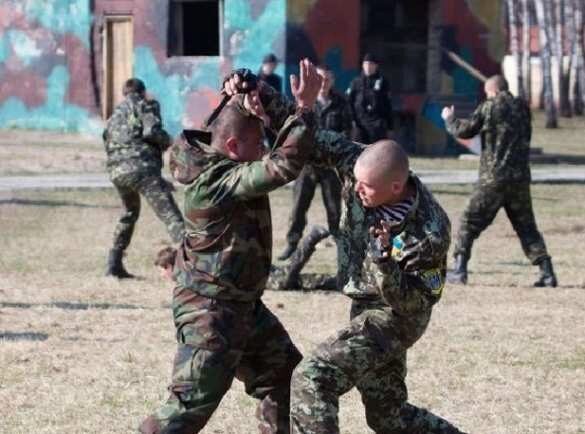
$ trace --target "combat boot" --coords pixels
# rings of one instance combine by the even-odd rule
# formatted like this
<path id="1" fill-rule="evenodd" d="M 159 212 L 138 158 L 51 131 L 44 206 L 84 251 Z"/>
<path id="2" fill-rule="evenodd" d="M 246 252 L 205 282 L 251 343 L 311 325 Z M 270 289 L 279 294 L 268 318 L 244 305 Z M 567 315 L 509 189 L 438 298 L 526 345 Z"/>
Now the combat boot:
<path id="1" fill-rule="evenodd" d="M 119 279 L 134 278 L 135 276 L 129 273 L 125 268 L 122 262 L 123 254 L 123 250 L 117 249 L 115 248 L 110 250 L 107 265 L 106 276 L 111 276 L 119 278 Z"/>
<path id="2" fill-rule="evenodd" d="M 283 251 L 277 258 L 279 260 L 283 261 L 289 259 L 291 256 L 295 251 L 297 247 L 297 243 L 288 243 L 284 250 Z"/>
<path id="3" fill-rule="evenodd" d="M 557 279 L 554 272 L 552 262 L 550 257 L 541 260 L 538 264 L 540 270 L 540 274 L 539 279 L 532 286 L 539 287 L 557 287 Z"/>
<path id="4" fill-rule="evenodd" d="M 463 285 L 467 284 L 467 276 L 468 278 L 467 266 L 468 258 L 461 254 L 455 256 L 455 265 L 453 271 L 448 271 L 446 279 L 448 283 L 452 284 L 456 284 Z"/>
<path id="5" fill-rule="evenodd" d="M 286 270 L 286 278 L 284 282 L 284 289 L 297 289 L 301 288 L 301 284 L 300 273 L 304 266 L 308 261 L 315 250 L 316 245 L 322 240 L 329 236 L 329 231 L 321 225 L 316 225 L 311 228 L 308 234 L 301 240 L 300 244 L 292 256 L 290 263 Z"/>

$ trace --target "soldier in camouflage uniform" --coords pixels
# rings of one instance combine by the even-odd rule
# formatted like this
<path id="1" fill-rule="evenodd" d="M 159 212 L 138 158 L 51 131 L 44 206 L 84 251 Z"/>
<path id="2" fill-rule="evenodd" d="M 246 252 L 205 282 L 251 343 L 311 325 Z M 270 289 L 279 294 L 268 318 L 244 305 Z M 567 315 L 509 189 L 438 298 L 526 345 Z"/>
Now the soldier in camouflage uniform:
<path id="1" fill-rule="evenodd" d="M 175 144 L 171 154 L 171 169 L 175 178 L 187 186 L 185 190 L 186 235 L 178 251 L 174 267 L 174 279 L 177 283 L 173 297 L 173 311 L 178 343 L 168 401 L 141 425 L 141 433 L 192 434 L 202 430 L 235 377 L 244 382 L 248 394 L 260 400 L 257 415 L 260 421 L 259 432 L 263 434 L 289 434 L 289 391 L 290 375 L 302 357 L 282 325 L 261 300 L 270 269 L 272 246 L 271 216 L 268 193 L 294 179 L 300 172 L 313 143 L 314 116 L 311 110 L 320 85 L 320 79 L 310 61 L 302 61 L 300 84 L 291 83 L 298 105 L 287 105 L 281 117 L 273 117 L 273 125 L 278 125 L 275 147 L 262 158 L 262 122 L 243 107 L 262 118 L 262 105 L 255 94 L 234 96 L 205 132 L 184 132 L 184 142 Z M 267 85 L 268 90 L 263 96 L 262 103 L 270 108 L 272 98 L 278 94 Z"/>
<path id="2" fill-rule="evenodd" d="M 468 120 L 458 119 L 454 116 L 453 107 L 445 107 L 442 114 L 448 132 L 457 138 L 471 138 L 477 135 L 481 136 L 481 151 L 479 181 L 476 185 L 461 219 L 454 250 L 455 260 L 455 269 L 447 275 L 449 283 L 467 283 L 467 264 L 470 257 L 473 242 L 492 222 L 500 208 L 504 208 L 521 242 L 524 252 L 532 264 L 540 266 L 540 277 L 533 285 L 539 287 L 557 287 L 557 282 L 551 260 L 542 237 L 537 228 L 533 211 L 530 190 L 531 177 L 529 163 L 531 132 L 531 113 L 524 100 L 515 97 L 509 92 L 506 80 L 500 76 L 494 76 L 485 83 L 485 90 L 488 99 L 478 107 Z"/>
<path id="3" fill-rule="evenodd" d="M 171 138 L 162 126 L 159 103 L 153 99 L 146 98 L 146 87 L 140 79 L 132 78 L 126 82 L 123 89 L 124 101 L 116 107 L 112 115 L 108 120 L 103 136 L 107 158 L 107 168 L 112 182 L 122 201 L 124 209 L 115 230 L 113 246 L 109 255 L 106 275 L 110 275 L 120 278 L 134 277 L 126 271 L 122 263 L 123 253 L 130 243 L 136 222 L 140 212 L 140 195 L 144 196 L 159 218 L 165 225 L 173 242 L 177 243 L 182 240 L 184 229 L 183 219 L 172 195 L 172 186 L 162 178 L 161 171 L 163 163 L 162 154 L 170 146 Z"/>
<path id="4" fill-rule="evenodd" d="M 446 261 L 450 240 L 450 222 L 445 212 L 418 178 L 408 170 L 408 156 L 395 142 L 383 141 L 366 147 L 349 140 L 339 133 L 319 129 L 315 135 L 313 163 L 336 168 L 343 183 L 345 207 L 339 234 L 340 251 L 338 268 L 343 292 L 353 300 L 349 324 L 321 345 L 295 369 L 291 386 L 291 431 L 296 434 L 338 434 L 338 397 L 356 386 L 361 394 L 365 406 L 368 425 L 378 434 L 399 433 L 460 433 L 452 424 L 428 411 L 407 403 L 406 378 L 406 351 L 422 336 L 429 322 L 433 306 L 441 297 L 446 275 Z"/>
<path id="5" fill-rule="evenodd" d="M 311 165 L 306 165 L 294 184 L 293 195 L 293 205 L 290 226 L 287 236 L 287 246 L 278 259 L 285 260 L 289 258 L 295 250 L 306 226 L 306 214 L 314 196 L 317 185 L 320 185 L 330 233 L 336 237 L 341 211 L 341 184 L 335 171 L 329 168 L 318 168 Z M 321 89 L 315 107 L 315 112 L 319 128 L 337 131 L 345 134 L 348 139 L 351 135 L 352 119 L 351 110 L 343 95 L 336 91 L 333 87 L 335 79 L 333 72 L 325 66 L 319 66 L 317 70 L 323 79 Z"/>

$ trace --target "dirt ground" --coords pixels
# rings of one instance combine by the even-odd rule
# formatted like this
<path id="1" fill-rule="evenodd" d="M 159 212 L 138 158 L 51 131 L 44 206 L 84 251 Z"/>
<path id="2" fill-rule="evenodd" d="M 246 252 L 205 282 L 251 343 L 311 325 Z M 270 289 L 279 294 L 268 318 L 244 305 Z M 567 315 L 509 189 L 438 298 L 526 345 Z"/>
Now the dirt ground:
<path id="1" fill-rule="evenodd" d="M 21 192 L 0 197 L 0 403 L 0 433 L 128 433 L 165 398 L 175 344 L 170 308 L 171 285 L 160 278 L 151 264 L 155 252 L 167 242 L 167 234 L 146 205 L 127 257 L 128 268 L 142 278 L 128 283 L 101 277 L 113 227 L 120 210 L 113 190 L 73 190 L 50 192 Z M 470 286 L 446 288 L 441 302 L 436 306 L 428 331 L 409 353 L 408 384 L 412 403 L 428 407 L 472 433 L 585 433 L 585 368 L 585 283 L 582 247 L 585 243 L 584 209 L 585 185 L 536 185 L 533 190 L 537 220 L 555 262 L 561 286 L 556 289 L 535 289 L 530 286 L 537 273 L 523 256 L 520 245 L 503 213 L 477 242 L 471 262 Z M 347 321 L 349 301 L 340 294 L 266 292 L 264 300 L 277 313 L 304 354 Z M 255 400 L 246 396 L 240 383 L 235 382 L 203 434 L 240 434 L 255 433 Z M 350 392 L 341 401 L 341 429 L 344 434 L 369 434 L 358 393 Z M 437 186 L 432 188 L 452 218 L 454 230 L 471 187 Z M 276 252 L 281 251 L 290 206 L 290 190 L 281 190 L 272 195 Z M 319 248 L 308 271 L 335 271 L 333 247 Z M 326 222 L 318 193 L 308 219 L 312 222 Z"/>

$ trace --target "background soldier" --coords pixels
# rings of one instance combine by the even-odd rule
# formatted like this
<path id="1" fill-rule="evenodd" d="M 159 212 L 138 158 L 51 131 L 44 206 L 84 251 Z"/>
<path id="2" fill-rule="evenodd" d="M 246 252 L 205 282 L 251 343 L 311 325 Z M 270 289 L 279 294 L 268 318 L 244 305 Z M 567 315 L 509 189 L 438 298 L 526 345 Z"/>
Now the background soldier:
<path id="1" fill-rule="evenodd" d="M 445 212 L 418 178 L 409 172 L 408 157 L 398 144 L 387 140 L 375 143 L 367 147 L 348 140 L 342 134 L 319 129 L 315 135 L 314 163 L 335 167 L 344 184 L 345 214 L 338 238 L 340 247 L 339 274 L 344 293 L 353 299 L 350 323 L 321 345 L 296 368 L 291 385 L 291 432 L 297 434 L 338 434 L 338 397 L 357 386 L 365 406 L 368 425 L 377 433 L 395 432 L 456 434 L 460 432 L 447 421 L 423 409 L 407 403 L 406 377 L 406 351 L 422 336 L 429 322 L 433 305 L 441 298 L 446 272 L 446 261 L 450 240 L 450 223 Z M 274 105 L 267 109 L 267 114 L 276 128 L 282 107 Z"/>
<path id="2" fill-rule="evenodd" d="M 278 64 L 278 60 L 276 56 L 272 52 L 263 58 L 262 64 L 258 73 L 258 79 L 265 82 L 275 89 L 276 91 L 280 93 L 283 91 L 282 86 L 282 79 L 279 75 L 274 72 Z"/>
<path id="3" fill-rule="evenodd" d="M 300 84 L 293 80 L 290 84 L 298 106 L 292 110 L 281 110 L 282 118 L 273 118 L 274 124 L 280 126 L 275 148 L 263 158 L 262 129 L 263 108 L 256 95 L 236 96 L 217 115 L 207 132 L 199 132 L 191 137 L 185 132 L 186 143 L 178 143 L 173 147 L 171 165 L 172 173 L 181 183 L 188 184 L 185 190 L 185 213 L 187 232 L 174 264 L 174 277 L 177 283 L 173 297 L 173 312 L 178 342 L 169 399 L 160 409 L 142 423 L 140 432 L 152 434 L 196 433 L 202 430 L 236 377 L 245 383 L 247 393 L 260 400 L 257 414 L 260 420 L 259 431 L 263 434 L 289 434 L 289 388 L 291 372 L 302 357 L 283 326 L 261 300 L 270 271 L 272 247 L 272 226 L 268 193 L 289 182 L 300 173 L 305 159 L 310 154 L 313 142 L 314 120 L 311 111 L 320 86 L 320 79 L 310 62 L 304 60 L 300 69 Z M 263 101 L 270 106 L 270 100 L 278 95 L 270 86 Z M 157 261 L 166 268 L 167 260 Z M 238 86 L 235 81 L 231 95 Z"/>
<path id="4" fill-rule="evenodd" d="M 337 175 L 333 169 L 327 168 L 317 168 L 311 165 L 306 165 L 295 182 L 293 192 L 293 203 L 290 228 L 287 234 L 287 246 L 278 259 L 283 260 L 288 259 L 295 250 L 306 225 L 306 214 L 314 196 L 317 183 L 321 188 L 321 192 L 327 216 L 328 225 L 330 234 L 336 236 L 338 231 L 341 208 L 341 184 Z M 335 79 L 333 72 L 325 66 L 318 66 L 317 71 L 322 78 L 322 83 L 315 107 L 315 112 L 319 128 L 342 132 L 349 139 L 351 132 L 351 111 L 344 97 L 333 88 Z"/>
<path id="5" fill-rule="evenodd" d="M 172 185 L 162 178 L 161 171 L 163 163 L 162 154 L 170 146 L 171 138 L 162 126 L 160 107 L 157 101 L 146 97 L 146 89 L 144 83 L 136 78 L 130 78 L 123 87 L 124 101 L 114 109 L 113 114 L 108 120 L 103 136 L 107 155 L 107 168 L 112 182 L 122 201 L 124 209 L 115 230 L 113 246 L 109 255 L 106 274 L 121 278 L 134 277 L 126 271 L 122 263 L 123 253 L 130 243 L 136 222 L 140 212 L 140 195 L 144 196 L 160 220 L 164 223 L 173 242 L 177 243 L 182 240 L 184 229 L 183 219 L 172 195 Z"/>
<path id="6" fill-rule="evenodd" d="M 479 134 L 481 138 L 481 151 L 479 181 L 476 185 L 461 219 L 454 250 L 455 260 L 455 268 L 448 276 L 448 282 L 463 284 L 467 283 L 467 264 L 471 254 L 472 244 L 482 231 L 490 225 L 500 208 L 504 208 L 520 240 L 525 254 L 532 263 L 540 267 L 540 277 L 533 285 L 539 287 L 557 287 L 557 282 L 551 260 L 542 237 L 537 228 L 534 216 L 530 191 L 529 151 L 531 136 L 531 117 L 529 108 L 523 99 L 514 97 L 508 90 L 508 85 L 505 79 L 498 75 L 487 80 L 484 87 L 487 100 L 478 107 L 468 120 L 457 119 L 454 115 L 454 107 L 444 107 L 442 114 L 448 132 L 455 137 L 469 139 Z"/>
<path id="7" fill-rule="evenodd" d="M 353 118 L 356 124 L 356 134 L 354 139 L 361 143 L 371 143 L 389 137 L 389 130 L 393 128 L 392 105 L 389 92 L 389 86 L 387 80 L 379 71 L 378 61 L 372 54 L 368 53 L 363 58 L 361 75 L 353 80 L 347 91 L 348 99 L 352 110 Z"/>

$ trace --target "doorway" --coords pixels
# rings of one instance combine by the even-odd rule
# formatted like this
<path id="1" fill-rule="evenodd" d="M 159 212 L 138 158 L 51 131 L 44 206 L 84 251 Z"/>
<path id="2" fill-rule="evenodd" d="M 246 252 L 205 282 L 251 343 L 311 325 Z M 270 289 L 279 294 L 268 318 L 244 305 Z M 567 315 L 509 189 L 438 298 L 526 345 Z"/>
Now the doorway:
<path id="1" fill-rule="evenodd" d="M 362 57 L 365 53 L 371 52 L 379 58 L 381 71 L 389 81 L 391 92 L 395 95 L 407 93 L 426 93 L 427 52 L 429 17 L 429 6 L 430 0 L 361 0 L 361 28 L 360 45 Z"/>
<path id="2" fill-rule="evenodd" d="M 123 100 L 122 89 L 126 80 L 132 77 L 133 71 L 133 25 L 131 16 L 117 16 L 105 16 L 104 21 L 103 36 L 102 40 L 103 46 L 103 89 L 102 114 L 105 119 L 109 118 L 114 108 Z"/>

